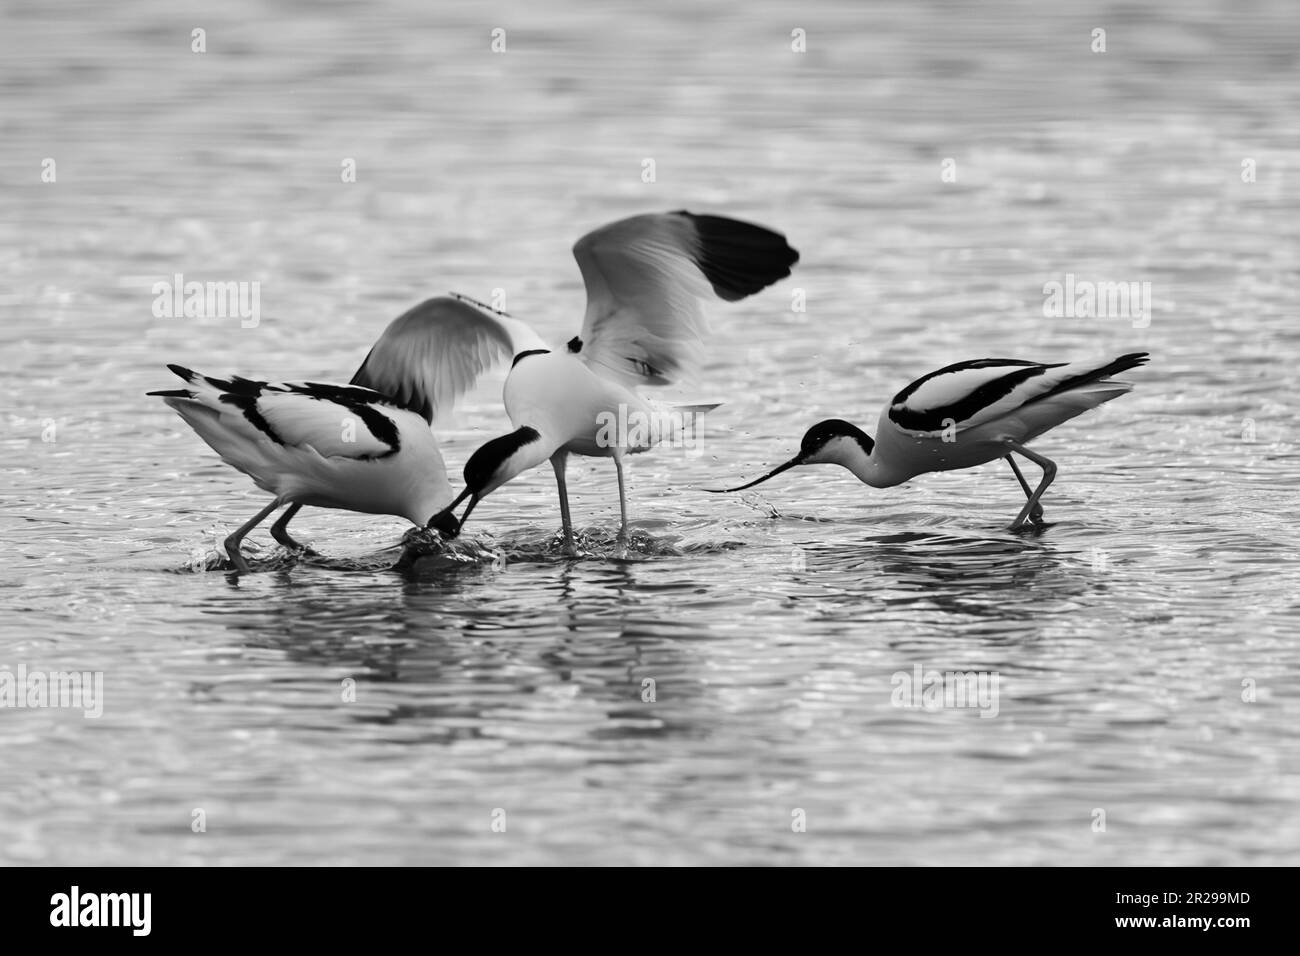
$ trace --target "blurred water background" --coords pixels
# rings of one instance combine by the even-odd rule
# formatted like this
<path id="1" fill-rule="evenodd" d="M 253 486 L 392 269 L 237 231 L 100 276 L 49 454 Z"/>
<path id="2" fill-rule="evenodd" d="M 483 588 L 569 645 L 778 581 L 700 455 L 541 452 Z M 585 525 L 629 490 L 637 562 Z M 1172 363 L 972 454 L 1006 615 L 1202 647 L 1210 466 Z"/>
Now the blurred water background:
<path id="1" fill-rule="evenodd" d="M 1171 3 L 491 3 L 7 2 L 0 9 L 0 391 L 2 395 L 0 669 L 102 671 L 103 716 L 67 709 L 0 708 L 0 862 L 46 864 L 644 863 L 1293 864 L 1300 862 L 1297 426 L 1300 19 L 1290 0 Z M 584 232 L 627 214 L 679 208 L 736 215 L 780 228 L 804 256 L 793 278 L 742 304 L 711 306 L 710 366 L 694 394 L 722 400 L 695 454 L 673 449 L 634 460 L 629 479 L 639 547 L 628 561 L 611 556 L 618 497 L 608 461 L 571 461 L 569 491 L 591 555 L 570 562 L 551 545 L 559 521 L 550 469 L 528 473 L 480 506 L 459 557 L 398 563 L 401 521 L 308 509 L 295 526 L 323 557 L 293 561 L 257 531 L 248 550 L 262 573 L 236 578 L 216 569 L 215 543 L 267 500 L 145 391 L 176 384 L 164 362 L 261 378 L 346 380 L 388 320 L 424 297 L 453 290 L 505 304 L 557 340 L 578 330 L 584 293 L 569 247 Z M 880 404 L 913 377 L 953 361 L 990 355 L 1058 361 L 1141 349 L 1154 355 L 1131 394 L 1038 442 L 1061 466 L 1041 536 L 1004 532 L 1022 497 L 1007 469 L 995 465 L 874 492 L 840 470 L 802 469 L 741 497 L 702 493 L 787 459 L 809 423 L 844 416 L 873 431 Z M 261 319 L 155 317 L 151 283 L 180 273 L 192 281 L 259 281 Z M 1044 284 L 1066 277 L 1152 284 L 1152 313 L 1142 318 L 1044 316 Z M 896 676 L 916 669 L 995 674 L 998 709 L 895 707 Z M 500 373 L 438 427 L 451 470 L 504 425 Z"/>

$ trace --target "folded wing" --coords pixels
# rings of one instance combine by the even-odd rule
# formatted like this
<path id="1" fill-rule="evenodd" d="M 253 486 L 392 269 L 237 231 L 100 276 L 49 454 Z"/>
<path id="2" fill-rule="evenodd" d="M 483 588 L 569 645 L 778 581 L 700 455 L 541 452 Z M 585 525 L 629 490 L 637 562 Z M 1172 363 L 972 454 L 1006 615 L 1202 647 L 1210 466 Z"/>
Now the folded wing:
<path id="1" fill-rule="evenodd" d="M 149 393 L 161 397 L 184 417 L 206 441 L 220 452 L 237 443 L 267 443 L 288 448 L 310 448 L 323 457 L 359 460 L 382 458 L 398 451 L 401 445 L 398 416 L 407 414 L 384 395 L 357 386 L 314 383 L 266 383 L 235 377 L 223 379 L 203 375 L 173 364 L 169 368 L 188 383 L 188 388 Z"/>
<path id="2" fill-rule="evenodd" d="M 1148 353 L 1130 353 L 1115 359 L 1103 359 L 1065 364 L 1047 364 L 1008 359 L 984 359 L 958 363 L 928 374 L 900 391 L 891 402 L 888 413 L 890 421 L 901 430 L 917 437 L 937 437 L 953 427 L 959 432 L 1010 413 L 1025 405 L 1102 380 L 1108 376 L 1144 364 Z"/>

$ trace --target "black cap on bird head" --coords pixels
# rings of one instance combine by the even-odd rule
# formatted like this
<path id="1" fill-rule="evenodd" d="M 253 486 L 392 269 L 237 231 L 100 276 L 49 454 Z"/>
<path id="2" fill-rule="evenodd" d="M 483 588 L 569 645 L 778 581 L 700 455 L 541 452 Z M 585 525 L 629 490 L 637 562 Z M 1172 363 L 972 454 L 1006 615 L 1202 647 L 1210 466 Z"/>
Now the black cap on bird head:
<path id="1" fill-rule="evenodd" d="M 503 467 L 522 449 L 541 438 L 539 432 L 531 427 L 523 426 L 508 434 L 489 440 L 471 455 L 464 468 L 464 477 L 468 491 L 474 495 L 476 500 L 486 495 L 513 477 L 516 471 L 502 472 Z"/>
<path id="2" fill-rule="evenodd" d="M 796 466 L 835 461 L 829 458 L 818 458 L 819 454 L 836 438 L 848 438 L 856 442 L 868 456 L 875 444 L 872 439 L 851 423 L 836 418 L 820 422 L 808 429 L 802 438 L 800 452 L 791 459 L 759 478 L 744 485 L 726 489 L 708 489 L 723 492 L 732 492 L 748 489 Z"/>
<path id="3" fill-rule="evenodd" d="M 853 424 L 840 419 L 830 419 L 821 421 L 808 429 L 802 437 L 800 455 L 801 463 L 808 460 L 835 438 L 851 438 L 860 444 L 866 453 L 870 454 L 874 444 L 873 440 Z"/>
<path id="4" fill-rule="evenodd" d="M 463 473 L 466 486 L 460 495 L 445 509 L 429 521 L 429 527 L 438 527 L 437 522 L 455 522 L 454 531 L 448 537 L 456 537 L 481 499 L 514 476 L 514 472 L 505 475 L 501 474 L 502 468 L 520 449 L 540 438 L 539 432 L 531 427 L 524 426 L 509 434 L 492 439 L 476 450 L 467 461 Z M 470 503 L 457 522 L 453 512 L 466 498 L 470 498 Z"/>

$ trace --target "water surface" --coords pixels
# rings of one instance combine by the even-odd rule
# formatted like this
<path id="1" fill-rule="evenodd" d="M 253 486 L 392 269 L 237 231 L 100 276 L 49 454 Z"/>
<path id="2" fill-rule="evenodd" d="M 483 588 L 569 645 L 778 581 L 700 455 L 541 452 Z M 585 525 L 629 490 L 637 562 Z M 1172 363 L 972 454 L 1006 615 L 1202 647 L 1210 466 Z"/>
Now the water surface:
<path id="1" fill-rule="evenodd" d="M 66 709 L 0 709 L 0 861 L 48 864 L 650 863 L 1291 864 L 1300 863 L 1296 401 L 1300 133 L 1294 123 L 1297 12 L 1287 2 L 1133 5 L 751 4 L 742 6 L 493 4 L 474 10 L 412 3 L 188 6 L 150 0 L 128 6 L 7 4 L 0 25 L 0 346 L 5 354 L 0 668 L 103 671 L 103 717 Z M 568 247 L 589 228 L 638 211 L 685 208 L 747 217 L 782 229 L 804 256 L 793 278 L 740 305 L 711 305 L 710 367 L 692 395 L 726 401 L 707 421 L 700 454 L 663 450 L 629 468 L 637 546 L 627 561 L 611 553 L 618 498 L 608 461 L 572 462 L 570 494 L 590 555 L 568 561 L 553 548 L 558 515 L 549 468 L 529 473 L 484 502 L 455 555 L 400 562 L 401 521 L 306 510 L 295 527 L 321 556 L 294 561 L 258 531 L 248 547 L 259 573 L 237 578 L 217 569 L 216 543 L 266 501 L 145 390 L 174 386 L 164 362 L 272 379 L 347 379 L 386 322 L 421 298 L 454 289 L 484 299 L 503 289 L 509 310 L 560 341 L 578 330 L 584 293 Z M 915 376 L 954 361 L 994 354 L 1053 361 L 1149 349 L 1133 393 L 1038 442 L 1061 465 L 1042 535 L 1006 534 L 1021 492 L 998 464 L 874 492 L 837 469 L 802 469 L 740 496 L 704 494 L 787 459 L 807 424 L 834 415 L 872 429 L 881 403 Z M 151 282 L 178 273 L 199 280 L 261 282 L 261 320 L 154 317 Z M 1152 283 L 1151 319 L 1043 317 L 1043 284 L 1065 277 Z M 895 707 L 896 679 L 916 668 L 997 675 L 998 712 Z M 438 428 L 451 469 L 505 425 L 497 374 Z M 1107 53 L 1090 51 L 1093 28 L 1107 29 Z M 193 28 L 206 29 L 206 53 L 191 52 Z"/>

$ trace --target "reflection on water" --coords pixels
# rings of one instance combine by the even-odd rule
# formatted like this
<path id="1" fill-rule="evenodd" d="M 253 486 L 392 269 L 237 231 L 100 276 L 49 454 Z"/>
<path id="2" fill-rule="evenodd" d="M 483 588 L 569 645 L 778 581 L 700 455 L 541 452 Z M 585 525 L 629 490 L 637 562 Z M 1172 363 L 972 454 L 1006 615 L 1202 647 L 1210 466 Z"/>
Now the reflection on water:
<path id="1" fill-rule="evenodd" d="M 1294 863 L 1298 860 L 1296 452 L 1297 244 L 1294 11 L 1285 2 L 1076 9 L 1014 1 L 960 11 L 945 5 L 754 4 L 702 14 L 693 3 L 617 9 L 502 3 L 489 16 L 393 2 L 361 19 L 299 3 L 272 14 L 250 2 L 204 13 L 207 52 L 190 52 L 190 17 L 156 1 L 112 13 L 11 3 L 0 39 L 5 207 L 0 216 L 0 344 L 9 360 L 4 399 L 0 668 L 102 671 L 104 717 L 35 707 L 0 710 L 0 861 L 52 863 Z M 709 373 L 689 398 L 725 401 L 708 419 L 703 455 L 639 455 L 629 466 L 634 546 L 618 553 L 616 487 L 608 462 L 574 462 L 569 485 L 584 555 L 563 555 L 552 475 L 537 469 L 485 500 L 464 538 L 445 547 L 392 521 L 307 509 L 294 527 L 315 552 L 290 556 L 259 531 L 247 543 L 257 574 L 227 575 L 219 541 L 265 501 L 144 391 L 167 385 L 166 361 L 269 378 L 346 378 L 387 320 L 432 293 L 507 294 L 508 308 L 557 338 L 577 329 L 583 290 L 568 247 L 589 228 L 632 212 L 683 207 L 741 215 L 783 229 L 803 255 L 794 279 L 740 305 L 714 307 Z M 1060 466 L 1041 534 L 1004 532 L 1023 497 L 1006 469 L 989 466 L 875 491 L 836 469 L 800 469 L 752 494 L 705 493 L 786 460 L 809 422 L 843 416 L 870 430 L 882 401 L 925 371 L 980 354 L 1054 360 L 1149 349 L 1133 393 L 1050 434 L 1041 446 Z M 261 321 L 154 318 L 150 282 L 179 273 L 198 280 L 261 282 Z M 1044 283 L 1066 276 L 1152 284 L 1152 321 L 1043 317 Z M 894 706 L 898 674 L 995 675 L 999 713 Z M 451 472 L 503 424 L 497 375 L 438 428 Z M 506 29 L 509 51 L 491 54 L 489 28 Z M 1097 22 L 1109 31 L 1105 55 L 1088 49 Z M 807 30 L 807 53 L 790 51 L 793 26 Z"/>

